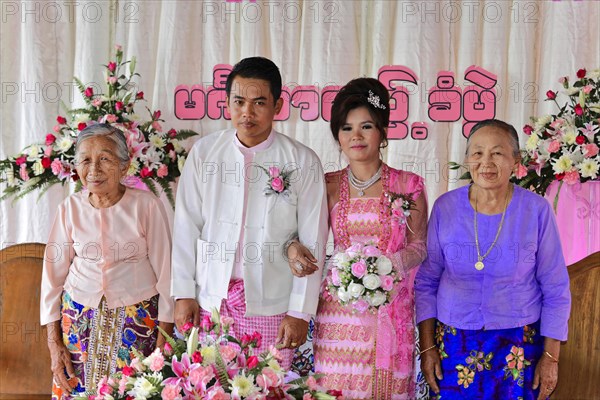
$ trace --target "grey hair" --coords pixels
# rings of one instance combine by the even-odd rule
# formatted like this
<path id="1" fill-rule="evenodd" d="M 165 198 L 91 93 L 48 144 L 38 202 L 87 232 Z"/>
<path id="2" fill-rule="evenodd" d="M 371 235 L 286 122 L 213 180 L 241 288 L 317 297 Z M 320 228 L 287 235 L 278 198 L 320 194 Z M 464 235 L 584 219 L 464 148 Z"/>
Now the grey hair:
<path id="1" fill-rule="evenodd" d="M 489 119 L 478 122 L 476 125 L 474 125 L 469 136 L 467 140 L 467 145 L 465 155 L 467 155 L 470 144 L 471 139 L 476 132 L 482 128 L 487 127 L 492 127 L 497 128 L 507 133 L 510 139 L 512 150 L 513 148 L 513 155 L 515 158 L 519 158 L 521 154 L 520 150 L 519 141 L 518 135 L 516 129 L 512 125 L 500 120 L 496 119 Z"/>
<path id="2" fill-rule="evenodd" d="M 113 141 L 116 146 L 116 154 L 119 160 L 121 167 L 125 167 L 130 161 L 129 151 L 126 139 L 122 131 L 115 127 L 104 123 L 97 124 L 91 125 L 81 131 L 78 136 L 75 148 L 75 160 L 78 161 L 79 150 L 82 143 L 89 139 L 100 137 L 104 137 Z"/>

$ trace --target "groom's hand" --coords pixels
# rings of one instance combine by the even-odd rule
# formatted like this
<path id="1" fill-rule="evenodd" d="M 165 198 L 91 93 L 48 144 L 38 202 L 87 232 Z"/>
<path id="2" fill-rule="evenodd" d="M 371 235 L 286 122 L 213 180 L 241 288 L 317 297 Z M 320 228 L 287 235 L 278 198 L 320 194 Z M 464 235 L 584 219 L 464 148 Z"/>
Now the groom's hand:
<path id="1" fill-rule="evenodd" d="M 175 304 L 174 318 L 177 327 L 180 332 L 182 332 L 182 328 L 184 324 L 188 322 L 192 322 L 194 326 L 200 326 L 200 308 L 198 302 L 194 299 L 178 299 Z"/>
<path id="2" fill-rule="evenodd" d="M 277 339 L 277 343 L 282 344 L 283 348 L 295 349 L 306 342 L 309 324 L 307 321 L 287 315 L 282 321 L 279 327 Z"/>

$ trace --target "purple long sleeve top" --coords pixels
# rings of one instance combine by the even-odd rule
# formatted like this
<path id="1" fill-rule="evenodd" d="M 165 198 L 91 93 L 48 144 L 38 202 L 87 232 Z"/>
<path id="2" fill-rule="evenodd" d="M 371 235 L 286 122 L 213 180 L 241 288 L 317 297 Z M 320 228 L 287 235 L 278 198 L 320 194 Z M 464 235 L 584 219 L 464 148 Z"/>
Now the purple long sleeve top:
<path id="1" fill-rule="evenodd" d="M 473 220 L 475 212 L 468 199 L 468 185 L 442 195 L 434 204 L 428 228 L 428 256 L 419 270 L 415 280 L 417 322 L 436 317 L 442 323 L 461 329 L 473 330 L 482 329 L 505 329 L 523 326 L 541 320 L 541 335 L 559 340 L 566 340 L 571 300 L 568 275 L 562 251 L 555 219 L 550 205 L 543 197 L 516 186 L 506 212 L 504 223 L 497 242 L 490 253 L 484 260 L 485 268 L 479 272 L 474 266 L 477 261 Z M 478 223 L 480 251 L 483 256 L 495 238 L 502 214 L 488 215 L 478 213 Z"/>

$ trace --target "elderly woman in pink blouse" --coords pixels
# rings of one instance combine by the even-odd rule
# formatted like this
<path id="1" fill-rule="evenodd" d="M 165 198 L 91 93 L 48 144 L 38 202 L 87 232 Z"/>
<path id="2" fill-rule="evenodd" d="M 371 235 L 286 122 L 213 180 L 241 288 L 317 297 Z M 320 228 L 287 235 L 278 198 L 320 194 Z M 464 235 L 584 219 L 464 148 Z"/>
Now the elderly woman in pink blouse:
<path id="1" fill-rule="evenodd" d="M 164 338 L 158 334 L 157 324 L 169 332 L 173 329 L 173 305 L 170 296 L 170 261 L 171 241 L 167 217 L 161 202 L 152 193 L 125 187 L 120 181 L 128 171 L 130 161 L 126 139 L 120 130 L 105 124 L 96 124 L 84 129 L 78 137 L 75 153 L 77 172 L 86 190 L 71 195 L 58 208 L 46 248 L 41 289 L 41 323 L 48 327 L 48 346 L 51 354 L 53 377 L 52 399 L 68 399 L 84 391 L 94 389 L 100 378 L 123 368 L 130 359 L 132 347 L 147 355 L 164 342 Z"/>

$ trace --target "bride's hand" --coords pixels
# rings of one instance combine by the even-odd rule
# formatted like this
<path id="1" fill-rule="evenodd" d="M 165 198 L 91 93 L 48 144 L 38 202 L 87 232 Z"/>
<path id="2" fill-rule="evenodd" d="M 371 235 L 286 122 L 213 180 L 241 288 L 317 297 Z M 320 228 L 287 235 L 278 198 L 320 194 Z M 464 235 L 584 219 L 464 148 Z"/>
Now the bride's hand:
<path id="1" fill-rule="evenodd" d="M 309 249 L 299 242 L 294 240 L 289 246 L 287 250 L 288 262 L 292 274 L 297 277 L 304 277 L 312 274 L 320 268 L 316 265 L 317 259 L 312 254 Z"/>

